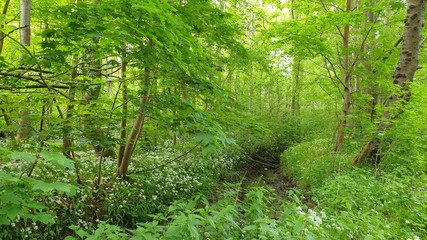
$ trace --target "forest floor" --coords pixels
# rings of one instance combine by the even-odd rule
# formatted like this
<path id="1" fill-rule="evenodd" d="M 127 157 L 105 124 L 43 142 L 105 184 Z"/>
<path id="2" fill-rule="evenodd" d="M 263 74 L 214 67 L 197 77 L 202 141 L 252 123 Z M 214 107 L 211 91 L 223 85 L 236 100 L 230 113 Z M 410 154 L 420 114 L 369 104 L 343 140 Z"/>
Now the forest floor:
<path id="1" fill-rule="evenodd" d="M 265 154 L 258 155 L 247 157 L 246 161 L 240 164 L 234 172 L 234 173 L 238 175 L 240 187 L 239 198 L 243 200 L 247 189 L 257 186 L 266 186 L 274 190 L 273 194 L 277 196 L 276 206 L 280 206 L 281 202 L 285 200 L 290 200 L 287 191 L 294 189 L 298 189 L 296 182 L 284 174 L 282 168 L 283 167 L 280 163 L 280 156 L 277 156 Z M 305 196 L 303 203 L 311 208 L 315 208 L 315 203 L 311 200 L 310 196 Z M 212 197 L 214 202 L 218 199 L 217 193 L 213 193 Z M 221 179 L 220 183 L 231 182 L 227 177 L 226 179 Z"/>

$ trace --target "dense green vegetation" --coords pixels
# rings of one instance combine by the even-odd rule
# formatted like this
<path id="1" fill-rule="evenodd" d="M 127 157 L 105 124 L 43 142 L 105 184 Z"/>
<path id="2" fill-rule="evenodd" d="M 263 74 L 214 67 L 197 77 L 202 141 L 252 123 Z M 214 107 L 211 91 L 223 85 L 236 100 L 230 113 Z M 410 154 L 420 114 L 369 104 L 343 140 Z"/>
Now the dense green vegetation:
<path id="1" fill-rule="evenodd" d="M 3 9 L 0 23 L 0 239 L 367 239 L 427 239 L 427 102 L 425 34 L 423 27 L 426 2 L 417 0 L 316 1 L 190 0 L 96 0 L 20 1 L 0 0 Z"/>

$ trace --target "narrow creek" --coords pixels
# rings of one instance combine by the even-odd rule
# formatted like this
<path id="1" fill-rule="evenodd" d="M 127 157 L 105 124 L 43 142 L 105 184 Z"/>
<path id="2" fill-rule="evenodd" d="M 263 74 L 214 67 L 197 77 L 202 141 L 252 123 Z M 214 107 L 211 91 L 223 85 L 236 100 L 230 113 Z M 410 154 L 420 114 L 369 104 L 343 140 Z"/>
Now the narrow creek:
<path id="1" fill-rule="evenodd" d="M 258 155 L 251 156 L 247 158 L 247 162 L 239 166 L 238 170 L 245 178 L 243 185 L 245 187 L 257 184 L 261 184 L 272 187 L 275 191 L 278 197 L 282 199 L 286 197 L 286 191 L 296 187 L 296 184 L 287 177 L 283 175 L 280 163 L 280 156 L 269 155 L 263 154 L 256 154 Z"/>

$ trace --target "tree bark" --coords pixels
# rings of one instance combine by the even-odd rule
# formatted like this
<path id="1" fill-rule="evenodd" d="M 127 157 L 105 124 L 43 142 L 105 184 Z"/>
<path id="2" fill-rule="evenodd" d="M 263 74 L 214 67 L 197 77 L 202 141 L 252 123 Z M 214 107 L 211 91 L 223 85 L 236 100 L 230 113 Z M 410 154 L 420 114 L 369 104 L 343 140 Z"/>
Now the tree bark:
<path id="1" fill-rule="evenodd" d="M 344 93 L 344 97 L 342 111 L 342 118 L 338 127 L 336 143 L 335 147 L 335 151 L 338 152 L 342 149 L 344 144 L 345 130 L 347 126 L 347 116 L 348 116 L 351 104 L 351 76 L 349 56 L 349 33 L 350 27 L 348 24 L 344 26 L 343 41 L 343 77 Z M 352 0 L 347 0 L 346 7 L 346 11 L 349 12 L 351 11 Z"/>
<path id="2" fill-rule="evenodd" d="M 64 117 L 63 136 L 63 154 L 70 159 L 75 159 L 74 153 L 72 150 L 73 145 L 73 141 L 71 135 L 71 127 L 69 126 L 70 122 L 70 119 L 73 117 L 74 113 L 74 104 L 70 101 L 67 106 L 66 116 Z M 75 92 L 74 86 L 70 85 L 69 93 L 70 97 L 74 98 Z M 71 79 L 73 80 L 77 77 L 77 73 L 74 69 L 71 75 Z"/>
<path id="3" fill-rule="evenodd" d="M 299 96 L 300 98 L 300 80 L 301 70 L 300 72 L 301 66 L 301 59 L 297 57 L 295 57 L 293 61 L 292 75 L 293 83 L 293 90 L 291 100 L 291 112 L 293 116 L 298 115 L 300 107 Z"/>
<path id="4" fill-rule="evenodd" d="M 142 128 L 145 122 L 145 116 L 146 118 L 145 110 L 145 106 L 148 102 L 149 98 L 149 86 L 150 72 L 147 67 L 145 67 L 144 74 L 144 92 L 140 99 L 139 113 L 136 118 L 134 122 L 133 126 L 130 132 L 124 149 L 123 156 L 120 162 L 120 165 L 117 170 L 117 174 L 120 176 L 126 176 L 130 162 L 132 156 L 137 143 L 141 133 Z"/>
<path id="5" fill-rule="evenodd" d="M 1 30 L 0 32 L 0 55 L 2 54 L 4 43 L 4 38 L 5 36 L 3 32 Z M 6 0 L 2 13 L 3 16 L 5 17 L 8 11 L 9 5 L 10 4 L 10 0 Z M 4 27 L 4 26 L 2 23 L 0 26 L 0 29 L 3 29 Z"/>
<path id="6" fill-rule="evenodd" d="M 25 46 L 29 46 L 31 43 L 31 31 L 30 18 L 31 0 L 21 0 L 20 3 L 20 43 Z"/>
<path id="7" fill-rule="evenodd" d="M 391 127 L 390 120 L 395 119 L 404 111 L 404 106 L 410 99 L 411 93 L 409 83 L 413 81 L 414 75 L 418 67 L 418 60 L 420 45 L 422 30 L 424 23 L 424 19 L 427 0 L 407 0 L 407 12 L 405 20 L 405 25 L 403 37 L 402 48 L 398 64 L 393 77 L 393 83 L 398 90 L 393 93 L 385 104 L 386 110 L 382 116 L 382 120 L 378 125 L 378 132 L 385 131 Z M 377 137 L 365 144 L 365 145 L 354 160 L 354 165 L 360 165 L 365 160 L 374 156 L 377 158 L 381 149 L 379 147 Z"/>
<path id="8" fill-rule="evenodd" d="M 122 91 L 122 114 L 120 128 L 121 126 L 120 133 L 120 141 L 125 141 L 126 139 L 127 115 L 128 115 L 128 103 L 127 105 L 128 97 L 127 88 L 126 75 L 127 67 L 128 63 L 126 59 L 126 47 L 124 46 L 123 45 L 124 49 L 122 55 L 121 71 Z M 121 143 L 119 147 L 117 163 L 117 168 L 120 168 L 120 166 L 122 162 L 125 150 L 125 143 Z"/>
<path id="9" fill-rule="evenodd" d="M 21 0 L 20 3 L 20 43 L 24 46 L 29 46 L 31 43 L 31 38 L 30 15 L 30 0 Z M 23 139 L 27 138 L 29 133 L 31 132 L 30 119 L 29 112 L 25 109 L 19 112 L 20 117 L 19 127 L 20 125 L 17 135 L 16 139 Z"/>

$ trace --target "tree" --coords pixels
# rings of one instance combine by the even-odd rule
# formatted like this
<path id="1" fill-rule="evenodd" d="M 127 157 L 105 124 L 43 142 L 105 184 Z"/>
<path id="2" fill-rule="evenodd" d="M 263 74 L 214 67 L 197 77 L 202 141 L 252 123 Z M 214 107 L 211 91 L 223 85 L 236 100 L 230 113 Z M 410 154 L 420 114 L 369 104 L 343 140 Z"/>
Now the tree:
<path id="1" fill-rule="evenodd" d="M 0 30 L 0 56 L 3 50 L 4 41 L 5 35 L 2 30 L 1 32 Z M 8 11 L 10 3 L 10 0 L 6 0 L 2 13 L 3 16 L 5 17 Z M 1 22 L 0 29 L 3 29 L 4 28 L 4 24 L 2 23 Z"/>
<path id="2" fill-rule="evenodd" d="M 421 39 L 421 35 L 424 23 L 424 19 L 427 1 L 423 0 L 407 0 L 407 11 L 405 21 L 405 26 L 402 41 L 402 47 L 399 60 L 393 76 L 393 83 L 395 88 L 393 93 L 385 104 L 386 110 L 383 114 L 381 121 L 378 126 L 378 132 L 382 132 L 392 127 L 391 122 L 392 120 L 397 118 L 404 110 L 404 106 L 410 99 L 411 94 L 410 85 L 414 78 L 415 73 L 418 67 L 418 59 Z M 360 153 L 356 157 L 353 164 L 360 165 L 365 159 L 372 158 L 378 158 L 380 150 L 378 137 L 373 137 L 375 138 L 365 144 Z"/>
<path id="3" fill-rule="evenodd" d="M 349 24 L 345 24 L 342 36 L 343 46 L 343 59 L 342 63 L 343 75 L 343 81 L 342 81 L 344 89 L 344 96 L 342 110 L 342 118 L 338 127 L 336 143 L 335 147 L 335 151 L 339 151 L 342 149 L 344 142 L 345 129 L 347 126 L 347 118 L 349 114 L 351 103 L 351 72 L 350 55 L 349 48 L 350 28 Z M 346 12 L 349 13 L 352 8 L 352 0 L 346 0 Z"/>
<path id="4" fill-rule="evenodd" d="M 31 42 L 31 26 L 30 24 L 31 0 L 21 0 L 20 3 L 20 40 L 21 44 L 25 46 L 29 46 Z"/>
<path id="5" fill-rule="evenodd" d="M 21 0 L 20 3 L 20 43 L 23 48 L 30 46 L 31 42 L 31 29 L 30 20 L 31 0 Z M 31 132 L 31 122 L 28 110 L 22 109 L 20 112 L 20 128 L 17 135 L 17 139 L 27 138 L 29 133 Z"/>

